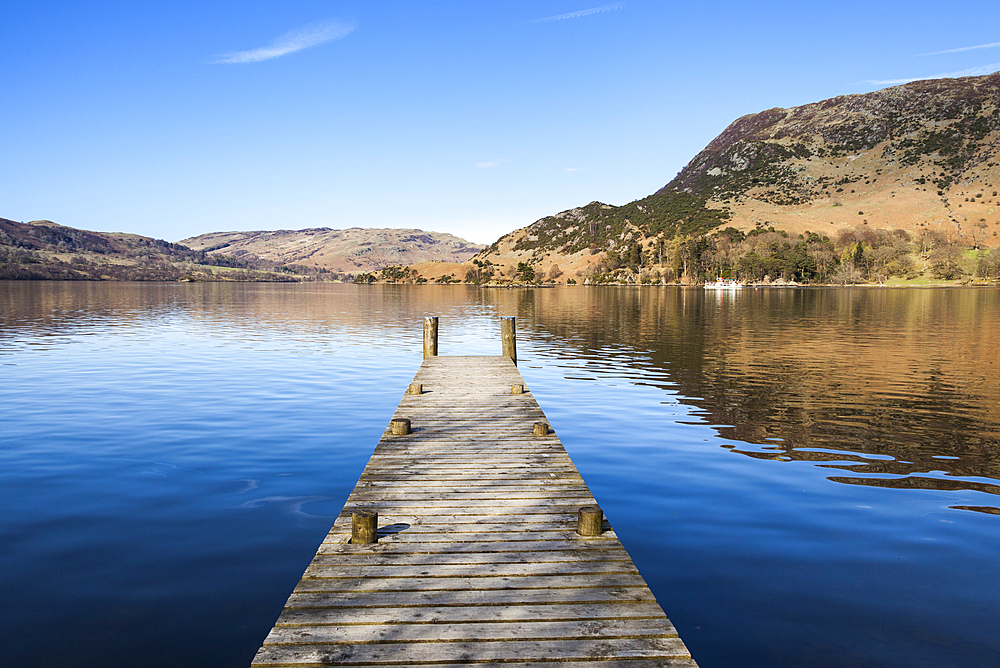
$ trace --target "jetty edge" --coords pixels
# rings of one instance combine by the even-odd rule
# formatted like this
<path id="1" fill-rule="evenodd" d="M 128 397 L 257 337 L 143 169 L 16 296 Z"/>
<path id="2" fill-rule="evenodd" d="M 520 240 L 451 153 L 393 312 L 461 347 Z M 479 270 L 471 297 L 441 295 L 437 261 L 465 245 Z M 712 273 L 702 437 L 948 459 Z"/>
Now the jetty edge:
<path id="1" fill-rule="evenodd" d="M 437 317 L 425 321 L 424 358 L 343 509 L 254 658 L 251 666 L 496 666 L 534 668 L 570 661 L 575 668 L 698 668 L 688 650 L 633 563 L 516 368 L 513 317 L 502 320 L 503 356 L 437 356 Z"/>

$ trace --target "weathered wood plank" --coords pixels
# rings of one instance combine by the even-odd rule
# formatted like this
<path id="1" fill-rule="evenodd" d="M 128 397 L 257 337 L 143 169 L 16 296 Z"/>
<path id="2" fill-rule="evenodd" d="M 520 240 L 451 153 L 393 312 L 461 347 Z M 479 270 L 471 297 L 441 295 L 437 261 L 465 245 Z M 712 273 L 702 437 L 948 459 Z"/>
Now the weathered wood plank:
<path id="1" fill-rule="evenodd" d="M 697 668 L 697 664 L 689 657 L 680 657 L 676 658 L 644 659 L 613 659 L 589 661 L 583 660 L 572 660 L 572 668 Z M 495 662 L 487 661 L 470 663 L 464 665 L 473 665 L 477 668 L 553 668 L 553 662 L 531 662 L 511 661 Z M 378 663 L 379 668 L 408 668 L 415 665 L 428 666 L 455 666 L 456 662 L 446 663 L 423 662 L 425 663 Z M 281 667 L 294 668 L 301 666 L 325 665 L 323 664 L 279 663 L 266 664 L 277 668 Z"/>
<path id="2" fill-rule="evenodd" d="M 355 502 L 349 498 L 347 507 L 394 508 L 417 508 L 432 509 L 459 508 L 469 511 L 479 510 L 479 514 L 485 514 L 498 505 L 494 499 L 476 500 L 429 499 L 425 500 L 361 499 Z M 543 511 L 549 513 L 554 512 L 557 508 L 564 512 L 574 512 L 582 505 L 588 505 L 587 500 L 593 501 L 593 497 L 575 497 L 571 498 L 540 499 L 532 498 L 517 498 L 507 499 L 504 504 L 509 512 L 520 512 Z"/>
<path id="3" fill-rule="evenodd" d="M 537 507 L 529 505 L 519 505 L 504 513 L 496 512 L 488 516 L 484 515 L 485 507 L 439 506 L 430 506 L 422 508 L 415 504 L 387 504 L 381 505 L 361 502 L 353 504 L 342 511 L 339 517 L 351 518 L 351 508 L 373 508 L 379 511 L 379 518 L 389 515 L 396 516 L 422 513 L 430 522 L 443 523 L 447 517 L 454 517 L 456 521 L 463 520 L 467 523 L 474 523 L 476 519 L 497 523 L 516 521 L 519 516 L 524 522 L 546 521 L 556 517 L 570 515 L 575 516 L 581 504 L 575 503 Z M 385 526 L 380 519 L 379 523 L 380 529 Z"/>
<path id="4" fill-rule="evenodd" d="M 451 449 L 444 452 L 432 452 L 421 454 L 419 461 L 421 466 L 444 463 L 477 466 L 481 469 L 501 464 L 528 466 L 532 465 L 567 466 L 571 465 L 571 460 L 563 454 L 554 452 L 550 453 L 531 451 L 494 452 L 488 455 L 475 452 L 463 452 L 459 449 Z M 414 454 L 406 451 L 380 453 L 373 453 L 372 459 L 376 465 L 396 464 L 405 461 L 414 461 Z"/>
<path id="5" fill-rule="evenodd" d="M 518 604 L 492 607 L 470 606 L 378 608 L 372 607 L 306 609 L 302 610 L 286 609 L 276 626 L 342 626 L 360 624 L 424 624 L 467 623 L 469 619 L 480 623 L 497 622 L 617 620 L 622 619 L 657 619 L 670 624 L 662 610 L 654 601 L 611 603 L 526 605 Z"/>
<path id="6" fill-rule="evenodd" d="M 598 551 L 571 551 L 567 550 L 510 552 L 469 552 L 457 554 L 450 553 L 446 550 L 439 552 L 405 552 L 394 550 L 371 551 L 365 554 L 347 550 L 327 550 L 325 545 L 319 549 L 312 563 L 319 565 L 348 564 L 391 564 L 424 565 L 428 566 L 454 564 L 527 564 L 605 561 L 631 561 L 625 549 L 613 549 Z"/>
<path id="7" fill-rule="evenodd" d="M 511 500 L 532 500 L 541 499 L 554 501 L 561 499 L 594 499 L 589 490 L 572 487 L 557 487 L 550 490 L 530 491 L 515 490 L 508 492 L 501 490 L 462 492 L 425 488 L 425 491 L 404 491 L 397 487 L 387 489 L 369 490 L 365 488 L 359 488 L 351 496 L 352 500 L 361 501 L 368 499 L 391 502 L 392 501 L 476 501 L 505 502 Z"/>
<path id="8" fill-rule="evenodd" d="M 335 592 L 424 591 L 480 591 L 493 590 L 556 589 L 568 588 L 562 574 L 514 576 L 444 577 L 398 577 L 390 578 L 374 576 L 359 578 L 327 578 L 309 577 L 309 571 L 294 590 L 299 593 Z M 638 573 L 626 573 L 598 574 L 594 573 L 587 578 L 587 587 L 645 587 L 645 582 Z"/>
<path id="9" fill-rule="evenodd" d="M 463 534 L 494 533 L 516 533 L 521 536 L 529 532 L 541 534 L 568 532 L 571 528 L 569 520 L 571 516 L 567 515 L 568 520 L 557 522 L 526 522 L 519 516 L 495 517 L 492 523 L 479 522 L 458 524 L 447 522 L 420 521 L 414 518 L 412 524 L 402 519 L 390 519 L 391 516 L 381 515 L 379 534 L 387 535 L 395 533 L 420 534 L 455 534 L 457 540 L 464 540 Z M 351 524 L 349 518 L 345 517 L 336 520 L 330 534 L 350 533 Z M 606 525 L 606 531 L 611 529 Z"/>
<path id="10" fill-rule="evenodd" d="M 382 466 L 372 466 L 364 477 L 358 481 L 380 480 L 399 484 L 401 476 L 409 477 L 413 485 L 420 485 L 425 481 L 432 486 L 445 482 L 454 481 L 460 483 L 468 480 L 474 470 L 467 465 L 446 465 L 434 464 L 419 467 L 390 465 Z M 553 481 L 567 480 L 574 484 L 579 484 L 568 466 L 561 464 L 532 466 L 490 467 L 480 480 L 484 483 L 496 483 L 500 488 L 506 483 L 537 483 L 548 480 Z"/>
<path id="11" fill-rule="evenodd" d="M 532 535 L 521 535 L 515 532 L 507 533 L 461 534 L 409 533 L 403 532 L 397 533 L 385 532 L 380 534 L 379 544 L 400 546 L 399 552 L 414 552 L 413 546 L 426 546 L 428 550 L 435 551 L 445 550 L 457 554 L 463 552 L 487 552 L 553 550 L 597 549 L 601 550 L 616 549 L 617 543 L 613 541 L 614 535 L 604 535 L 591 539 L 599 542 L 582 549 L 578 540 L 558 532 L 553 535 L 536 536 Z M 331 536 L 324 540 L 324 545 L 345 545 L 349 550 L 356 551 L 356 546 L 346 544 L 343 539 L 350 535 L 345 533 Z"/>
<path id="12" fill-rule="evenodd" d="M 456 478 L 464 478 L 478 470 L 467 462 L 463 465 L 454 463 L 446 464 L 439 463 L 419 465 L 407 464 L 403 465 L 393 462 L 382 464 L 373 464 L 366 472 L 366 478 L 370 476 L 410 476 L 417 485 L 424 479 L 442 479 L 452 476 Z M 484 480 L 506 479 L 511 480 L 516 475 L 526 480 L 544 478 L 572 477 L 579 474 L 568 464 L 552 462 L 542 462 L 529 465 L 517 465 L 507 466 L 491 465 L 484 473 Z"/>
<path id="13" fill-rule="evenodd" d="M 551 661 L 601 658 L 643 658 L 652 659 L 689 658 L 689 653 L 680 638 L 608 638 L 604 639 L 569 639 L 551 640 L 415 643 L 382 643 L 359 646 L 321 645 L 301 645 L 292 647 L 264 645 L 254 661 L 259 665 L 281 665 L 293 661 L 292 665 L 362 665 L 373 663 L 390 662 L 412 665 L 423 663 L 474 663 L 515 659 L 526 661 Z"/>
<path id="14" fill-rule="evenodd" d="M 510 531 L 474 532 L 447 532 L 436 531 L 413 532 L 388 525 L 379 529 L 378 534 L 381 547 L 368 550 L 373 553 L 392 551 L 400 553 L 413 552 L 407 545 L 425 544 L 435 551 L 440 551 L 440 544 L 481 544 L 485 549 L 468 551 L 501 552 L 514 550 L 520 552 L 529 551 L 574 550 L 579 548 L 578 543 L 583 537 L 567 534 L 561 531 L 523 532 L 518 527 Z M 351 532 L 339 530 L 327 534 L 322 544 L 329 545 L 344 545 L 345 549 L 338 552 L 359 553 L 358 546 L 348 544 Z M 616 549 L 614 532 L 608 528 L 603 535 L 588 538 L 604 543 L 590 545 L 589 549 Z M 386 546 L 403 545 L 398 551 Z"/>
<path id="15" fill-rule="evenodd" d="M 276 627 L 266 639 L 265 645 L 395 642 L 442 642 L 475 640 L 480 641 L 511 640 L 528 641 L 572 638 L 595 639 L 606 637 L 626 637 L 630 638 L 653 637 L 677 637 L 676 630 L 663 619 L 634 620 L 617 620 L 550 621 L 447 624 L 379 624 L 344 626 L 296 627 Z"/>
<path id="16" fill-rule="evenodd" d="M 512 478 L 510 472 L 486 471 L 476 468 L 470 468 L 466 469 L 449 467 L 442 472 L 429 472 L 421 474 L 419 480 L 420 484 L 433 484 L 437 481 L 479 481 L 518 484 L 522 481 L 555 480 L 565 480 L 582 481 L 582 477 L 572 468 L 564 466 L 559 468 L 559 472 L 547 472 L 536 469 L 525 469 L 518 471 L 516 478 Z M 361 474 L 360 481 L 383 481 L 387 482 L 414 481 L 413 473 L 402 473 L 395 469 L 388 471 L 380 471 L 376 467 L 372 467 Z M 406 466 L 405 470 L 414 471 L 416 467 Z"/>
<path id="17" fill-rule="evenodd" d="M 433 494 L 456 494 L 473 493 L 478 494 L 491 493 L 502 496 L 510 494 L 530 493 L 534 494 L 571 492 L 576 493 L 587 490 L 576 481 L 560 481 L 548 482 L 544 480 L 534 484 L 525 484 L 486 482 L 475 484 L 468 482 L 456 484 L 430 484 L 420 483 L 419 487 Z M 356 494 L 394 494 L 398 493 L 411 494 L 414 486 L 403 486 L 398 481 L 390 483 L 386 482 L 374 482 L 360 481 L 355 490 Z"/>
<path id="18" fill-rule="evenodd" d="M 438 526 L 447 527 L 455 526 L 454 531 L 489 531 L 488 526 L 508 527 L 513 524 L 527 526 L 539 530 L 549 527 L 567 527 L 576 521 L 575 513 L 557 513 L 553 514 L 524 516 L 512 515 L 445 515 L 423 516 L 403 514 L 380 514 L 380 529 L 404 524 L 412 530 L 418 531 L 426 527 L 431 532 Z M 350 515 L 336 518 L 333 530 L 341 528 L 350 529 Z M 497 530 L 509 530 L 501 528 Z"/>
<path id="19" fill-rule="evenodd" d="M 465 543 L 459 542 L 409 542 L 394 540 L 397 536 L 389 536 L 372 545 L 357 546 L 338 542 L 324 542 L 318 549 L 318 554 L 330 555 L 335 554 L 356 555 L 362 548 L 372 553 L 383 554 L 389 553 L 400 554 L 449 554 L 454 556 L 478 553 L 490 554 L 547 552 L 551 553 L 570 552 L 575 554 L 598 553 L 615 553 L 622 550 L 619 542 L 610 539 L 600 538 L 587 541 L 506 541 Z"/>
<path id="20" fill-rule="evenodd" d="M 370 607 L 458 606 L 485 606 L 519 604 L 588 603 L 602 603 L 616 601 L 656 601 L 647 587 L 589 587 L 537 590 L 462 591 L 380 592 L 330 592 L 314 593 L 293 591 L 286 604 L 286 608 Z"/>
<path id="21" fill-rule="evenodd" d="M 468 578 L 503 576 L 508 577 L 537 576 L 543 575 L 560 577 L 617 573 L 638 574 L 637 570 L 631 561 L 600 561 L 581 562 L 473 564 L 439 564 L 432 571 L 420 565 L 390 564 L 385 565 L 355 564 L 311 564 L 304 573 L 303 580 L 313 578 L 413 578 L 422 577 L 445 578 L 459 577 Z"/>
<path id="22" fill-rule="evenodd" d="M 689 657 L 662 659 L 614 659 L 591 661 L 574 660 L 571 668 L 697 668 L 697 664 Z M 486 661 L 467 664 L 473 665 L 477 668 L 553 668 L 553 662 L 534 662 L 506 661 L 499 663 Z M 409 663 L 404 664 L 378 663 L 379 668 L 408 668 L 415 665 L 429 666 L 454 666 L 456 663 L 423 663 L 419 664 Z M 283 666 L 294 668 L 305 664 L 269 664 L 278 667 Z"/>

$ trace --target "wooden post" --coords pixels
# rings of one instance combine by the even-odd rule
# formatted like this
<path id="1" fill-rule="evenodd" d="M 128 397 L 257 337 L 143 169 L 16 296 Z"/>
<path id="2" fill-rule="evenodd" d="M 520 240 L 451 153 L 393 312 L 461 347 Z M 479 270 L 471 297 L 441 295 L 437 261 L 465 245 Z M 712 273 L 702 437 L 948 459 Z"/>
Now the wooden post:
<path id="1" fill-rule="evenodd" d="M 501 317 L 502 353 L 502 355 L 511 358 L 516 367 L 517 361 L 515 331 L 515 316 Z"/>
<path id="2" fill-rule="evenodd" d="M 394 435 L 407 435 L 411 433 L 411 421 L 407 418 L 395 418 L 390 422 L 391 432 Z"/>
<path id="3" fill-rule="evenodd" d="M 603 513 L 600 507 L 596 505 L 580 507 L 578 514 L 578 521 L 577 534 L 584 536 L 598 536 L 602 534 L 603 530 Z"/>
<path id="4" fill-rule="evenodd" d="M 524 394 L 524 386 L 521 384 L 515 384 L 511 386 L 511 394 Z"/>
<path id="5" fill-rule="evenodd" d="M 438 316 L 430 316 L 424 318 L 424 325 L 423 354 L 424 358 L 438 355 Z"/>
<path id="6" fill-rule="evenodd" d="M 536 422 L 533 426 L 533 436 L 547 436 L 549 432 L 549 424 L 546 422 Z"/>
<path id="7" fill-rule="evenodd" d="M 422 384 L 416 383 L 410 383 L 408 390 L 408 394 L 413 395 L 419 395 L 423 393 Z"/>
<path id="8" fill-rule="evenodd" d="M 378 512 L 371 510 L 356 510 L 352 512 L 352 533 L 351 544 L 370 544 L 377 543 L 378 539 L 377 529 L 378 517 Z"/>

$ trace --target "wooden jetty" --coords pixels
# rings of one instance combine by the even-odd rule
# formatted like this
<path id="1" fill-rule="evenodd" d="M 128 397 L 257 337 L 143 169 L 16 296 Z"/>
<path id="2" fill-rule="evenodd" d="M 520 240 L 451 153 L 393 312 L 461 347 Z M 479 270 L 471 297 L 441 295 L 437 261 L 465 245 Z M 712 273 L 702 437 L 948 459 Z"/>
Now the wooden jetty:
<path id="1" fill-rule="evenodd" d="M 537 668 L 567 661 L 578 668 L 698 667 L 602 514 L 593 497 L 517 370 L 512 318 L 503 320 L 503 355 L 495 357 L 437 356 L 437 318 L 425 319 L 424 360 L 341 513 L 253 661 L 253 666 L 366 666 L 459 665 Z"/>

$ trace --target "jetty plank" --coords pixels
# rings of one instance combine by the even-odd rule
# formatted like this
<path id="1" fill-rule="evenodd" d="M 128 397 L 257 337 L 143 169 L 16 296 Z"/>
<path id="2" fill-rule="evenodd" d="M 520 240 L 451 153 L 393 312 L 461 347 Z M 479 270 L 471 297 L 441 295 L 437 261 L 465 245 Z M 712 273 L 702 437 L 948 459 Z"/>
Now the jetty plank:
<path id="1" fill-rule="evenodd" d="M 576 668 L 697 668 L 694 660 L 607 522 L 601 536 L 585 537 L 576 534 L 578 509 L 597 503 L 554 432 L 533 436 L 534 423 L 547 420 L 509 357 L 443 357 L 427 356 L 412 382 L 423 386 L 420 394 L 404 394 L 392 419 L 410 419 L 412 433 L 394 436 L 388 426 L 356 486 L 253 661 L 253 667 L 462 665 L 538 668 L 569 661 Z M 378 511 L 378 543 L 350 544 L 353 511 Z M 524 394 L 511 394 L 512 385 L 525 386 Z"/>
<path id="2" fill-rule="evenodd" d="M 304 574 L 302 583 L 311 578 L 347 578 L 360 577 L 381 578 L 388 581 L 397 578 L 410 578 L 422 576 L 436 578 L 464 577 L 468 578 L 501 576 L 516 577 L 539 575 L 556 576 L 573 574 L 638 573 L 633 564 L 628 560 L 612 561 L 602 559 L 598 561 L 566 563 L 568 562 L 496 564 L 458 564 L 438 565 L 431 573 L 421 566 L 408 565 L 345 565 L 311 564 Z"/>
<path id="3" fill-rule="evenodd" d="M 339 626 L 357 624 L 429 624 L 462 623 L 471 618 L 480 623 L 491 623 L 521 621 L 539 621 L 552 622 L 592 620 L 657 619 L 663 622 L 665 631 L 673 632 L 673 628 L 656 602 L 646 601 L 625 605 L 619 603 L 581 604 L 513 605 L 487 608 L 454 606 L 424 607 L 420 609 L 419 616 L 409 609 L 379 608 L 332 608 L 320 610 L 288 610 L 274 629 L 297 626 L 317 627 L 330 625 Z"/>
<path id="4" fill-rule="evenodd" d="M 463 641 L 473 638 L 484 640 L 510 640 L 620 637 L 664 637 L 663 627 L 659 619 L 641 620 L 617 620 L 553 622 L 545 624 L 518 622 L 431 624 L 378 624 L 343 626 L 330 625 L 316 628 L 284 627 L 277 629 L 272 637 L 273 645 L 292 645 L 305 642 L 319 644 L 341 642 L 364 643 L 376 641 L 413 642 L 433 640 L 446 641 Z"/>
<path id="5" fill-rule="evenodd" d="M 423 591 L 446 591 L 532 589 L 543 590 L 560 589 L 559 580 L 551 575 L 506 575 L 494 576 L 480 575 L 472 577 L 444 577 L 438 576 L 416 577 L 372 577 L 370 573 L 360 578 L 320 577 L 313 574 L 302 579 L 295 589 L 296 593 L 322 592 Z M 605 574 L 591 573 L 588 579 L 590 587 L 642 587 L 646 584 L 638 573 L 623 574 L 619 573 Z"/>

